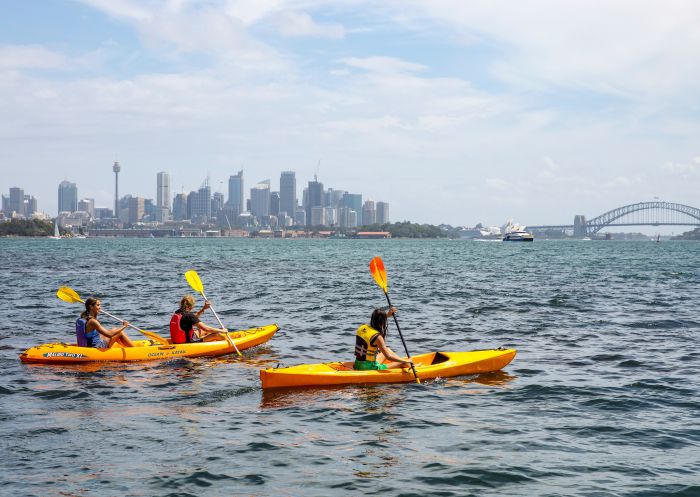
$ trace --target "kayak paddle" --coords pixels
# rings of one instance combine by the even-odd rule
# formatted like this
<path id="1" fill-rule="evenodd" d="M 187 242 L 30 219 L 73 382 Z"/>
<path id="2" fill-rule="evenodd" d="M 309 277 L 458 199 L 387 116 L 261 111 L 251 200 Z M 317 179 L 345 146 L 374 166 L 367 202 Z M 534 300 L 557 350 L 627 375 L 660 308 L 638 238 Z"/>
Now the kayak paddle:
<path id="1" fill-rule="evenodd" d="M 392 306 L 388 293 L 388 282 L 386 273 L 382 259 L 378 256 L 370 260 L 370 271 L 375 281 L 384 291 L 390 310 Z M 412 360 L 407 348 L 406 343 L 400 329 L 395 312 L 392 315 L 407 356 L 409 360 Z M 420 381 L 414 366 L 411 362 L 411 368 L 417 383 L 420 384 Z"/>
<path id="2" fill-rule="evenodd" d="M 203 298 L 207 301 L 206 296 L 204 292 L 203 284 L 198 274 L 195 270 L 189 270 L 185 272 L 185 277 L 190 286 L 197 292 L 201 294 Z M 238 355 L 240 356 L 242 355 L 235 344 L 232 339 L 227 332 L 224 334 L 226 338 L 233 347 Z M 213 307 L 210 302 L 210 307 L 219 324 L 221 328 L 226 329 Z"/>
<path id="3" fill-rule="evenodd" d="M 59 299 L 69 303 L 85 303 L 80 297 L 79 294 L 69 287 L 60 287 L 56 294 Z M 130 327 L 138 331 L 148 337 L 164 345 L 172 345 L 166 339 L 155 333 L 143 330 L 129 323 L 129 327 Z M 102 313 L 118 321 L 123 322 L 122 320 L 102 309 Z"/>

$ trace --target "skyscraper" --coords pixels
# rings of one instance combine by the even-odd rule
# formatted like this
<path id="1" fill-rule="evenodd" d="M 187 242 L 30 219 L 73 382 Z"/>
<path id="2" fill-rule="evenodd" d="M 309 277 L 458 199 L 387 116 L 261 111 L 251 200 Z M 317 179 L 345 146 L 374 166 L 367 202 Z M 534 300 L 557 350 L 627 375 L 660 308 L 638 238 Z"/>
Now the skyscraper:
<path id="1" fill-rule="evenodd" d="M 324 191 L 323 187 L 323 183 L 317 181 L 316 175 L 313 181 L 308 181 L 308 196 L 306 208 L 307 213 L 306 218 L 307 224 L 312 225 L 312 211 L 313 207 L 319 207 L 323 206 L 323 195 Z"/>
<path id="2" fill-rule="evenodd" d="M 119 163 L 115 161 L 113 165 L 113 171 L 115 174 L 115 198 L 114 215 L 115 219 L 119 217 L 119 206 L 118 183 L 118 175 L 121 169 Z"/>
<path id="3" fill-rule="evenodd" d="M 243 171 L 241 170 L 236 175 L 230 176 L 228 184 L 228 206 L 237 209 L 238 215 L 245 211 L 244 206 L 244 188 Z"/>
<path id="4" fill-rule="evenodd" d="M 187 195 L 184 193 L 176 194 L 173 203 L 173 219 L 176 221 L 181 221 L 187 218 Z"/>
<path id="5" fill-rule="evenodd" d="M 289 217 L 294 217 L 297 204 L 296 189 L 296 183 L 295 172 L 291 171 L 282 171 L 280 179 L 280 206 L 279 208 L 280 212 L 285 212 Z"/>
<path id="6" fill-rule="evenodd" d="M 280 202 L 281 204 L 280 196 L 280 192 L 270 192 L 270 216 L 278 216 L 280 213 Z"/>
<path id="7" fill-rule="evenodd" d="M 17 187 L 11 187 L 9 190 L 9 215 L 14 211 L 18 215 L 23 216 L 25 215 L 24 208 L 24 189 Z"/>
<path id="8" fill-rule="evenodd" d="M 376 203 L 376 224 L 380 225 L 389 223 L 389 205 L 388 203 L 380 201 Z"/>
<path id="9" fill-rule="evenodd" d="M 66 181 L 62 181 L 59 185 L 58 190 L 58 212 L 77 212 L 78 196 L 77 184 Z"/>
<path id="10" fill-rule="evenodd" d="M 341 205 L 349 208 L 356 212 L 356 226 L 363 226 L 362 212 L 362 208 L 363 204 L 361 194 L 354 194 L 346 193 L 342 198 Z"/>
<path id="11" fill-rule="evenodd" d="M 251 189 L 251 194 L 250 198 L 251 202 L 251 214 L 259 218 L 270 215 L 270 182 L 268 180 L 258 184 Z"/>
<path id="12" fill-rule="evenodd" d="M 362 210 L 362 225 L 366 226 L 376 224 L 376 215 L 375 204 L 373 200 L 367 200 L 364 204 Z"/>
<path id="13" fill-rule="evenodd" d="M 157 175 L 157 200 L 156 205 L 157 207 L 167 209 L 169 214 L 170 208 L 170 200 L 171 196 L 170 187 L 170 180 L 168 172 L 158 172 Z"/>

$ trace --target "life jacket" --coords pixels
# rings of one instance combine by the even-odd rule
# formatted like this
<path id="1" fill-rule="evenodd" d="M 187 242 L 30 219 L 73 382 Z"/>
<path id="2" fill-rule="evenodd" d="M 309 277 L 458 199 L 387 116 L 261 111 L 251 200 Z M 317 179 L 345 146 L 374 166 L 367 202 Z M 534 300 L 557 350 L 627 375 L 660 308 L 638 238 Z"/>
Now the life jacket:
<path id="1" fill-rule="evenodd" d="M 355 354 L 356 360 L 363 361 L 376 361 L 378 351 L 378 347 L 372 344 L 379 332 L 368 325 L 364 324 L 357 330 L 356 335 Z"/>
<path id="2" fill-rule="evenodd" d="M 83 333 L 85 338 L 87 347 L 100 348 L 106 348 L 108 345 L 102 338 L 97 329 L 93 329 L 92 331 Z M 85 320 L 85 329 L 87 329 L 87 324 L 91 318 Z M 76 327 L 77 329 L 77 322 Z"/>
<path id="3" fill-rule="evenodd" d="M 171 341 L 173 344 L 190 343 L 192 340 L 192 334 L 193 330 L 190 330 L 190 332 L 185 332 L 181 327 L 180 323 L 183 315 L 181 311 L 179 310 L 172 315 L 170 322 L 170 331 Z"/>
<path id="4" fill-rule="evenodd" d="M 75 328 L 76 330 L 76 335 L 77 345 L 81 347 L 88 347 L 88 342 L 86 337 L 86 333 L 87 321 L 85 318 L 81 317 L 76 320 Z"/>

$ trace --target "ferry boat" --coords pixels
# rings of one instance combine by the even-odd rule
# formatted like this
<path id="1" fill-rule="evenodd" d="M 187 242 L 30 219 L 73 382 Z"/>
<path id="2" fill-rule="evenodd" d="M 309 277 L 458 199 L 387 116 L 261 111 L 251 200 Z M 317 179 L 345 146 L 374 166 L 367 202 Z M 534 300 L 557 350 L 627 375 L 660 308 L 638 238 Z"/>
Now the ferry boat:
<path id="1" fill-rule="evenodd" d="M 516 224 L 510 219 L 503 227 L 502 231 L 504 234 L 502 241 L 528 242 L 532 242 L 534 239 L 533 235 L 525 230 L 525 226 L 523 226 Z"/>
<path id="2" fill-rule="evenodd" d="M 502 240 L 504 241 L 525 242 L 533 242 L 534 238 L 532 234 L 527 232 L 523 230 L 518 230 L 516 231 L 512 231 L 505 234 Z"/>

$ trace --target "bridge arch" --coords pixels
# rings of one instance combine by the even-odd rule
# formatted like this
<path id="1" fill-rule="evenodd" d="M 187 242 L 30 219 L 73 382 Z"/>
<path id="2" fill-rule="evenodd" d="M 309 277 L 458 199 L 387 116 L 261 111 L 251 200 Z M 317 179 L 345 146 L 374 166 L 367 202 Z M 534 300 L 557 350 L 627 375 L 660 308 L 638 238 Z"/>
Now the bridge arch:
<path id="1" fill-rule="evenodd" d="M 628 205 L 616 208 L 587 221 L 586 226 L 587 234 L 594 235 L 607 226 L 624 225 L 624 224 L 614 222 L 623 217 L 639 211 L 656 211 L 656 214 L 667 212 L 674 212 L 682 214 L 696 220 L 696 223 L 678 222 L 673 223 L 656 220 L 656 222 L 636 222 L 628 224 L 630 225 L 665 225 L 669 224 L 688 225 L 700 225 L 700 209 L 682 204 L 658 201 L 652 202 L 642 202 Z"/>

